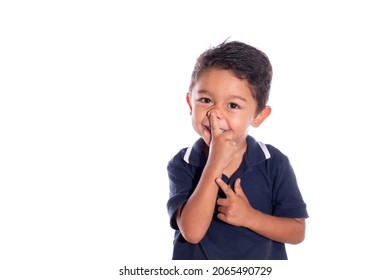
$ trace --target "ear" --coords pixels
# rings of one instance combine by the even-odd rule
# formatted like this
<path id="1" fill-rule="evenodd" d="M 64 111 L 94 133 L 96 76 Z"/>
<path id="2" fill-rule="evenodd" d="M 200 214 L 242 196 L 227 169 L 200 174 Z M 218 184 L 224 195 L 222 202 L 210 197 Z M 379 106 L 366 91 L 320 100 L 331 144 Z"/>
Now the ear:
<path id="1" fill-rule="evenodd" d="M 191 98 L 191 94 L 189 91 L 186 96 L 186 100 L 188 105 L 190 109 L 190 114 L 192 114 L 192 107 Z"/>
<path id="2" fill-rule="evenodd" d="M 256 115 L 251 124 L 252 124 L 253 127 L 257 127 L 271 114 L 271 110 L 272 111 L 270 106 L 266 106 L 261 112 Z"/>

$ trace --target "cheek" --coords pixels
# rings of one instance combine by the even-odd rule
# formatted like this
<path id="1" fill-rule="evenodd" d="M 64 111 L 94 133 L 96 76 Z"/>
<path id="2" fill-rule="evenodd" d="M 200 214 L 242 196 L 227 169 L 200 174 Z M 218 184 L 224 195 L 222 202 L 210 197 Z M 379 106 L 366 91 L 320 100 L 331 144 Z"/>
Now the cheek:
<path id="1" fill-rule="evenodd" d="M 205 115 L 205 113 L 203 109 L 201 108 L 193 108 L 192 115 L 193 119 L 199 120 L 198 121 L 203 119 Z"/>
<path id="2" fill-rule="evenodd" d="M 247 132 L 251 124 L 252 119 L 247 118 L 243 117 L 238 118 L 230 119 L 228 124 L 231 129 L 233 130 Z"/>
<path id="3" fill-rule="evenodd" d="M 231 129 L 239 129 L 246 125 L 242 118 L 233 118 L 228 120 L 228 124 Z"/>
<path id="4" fill-rule="evenodd" d="M 197 110 L 193 110 L 192 113 L 192 123 L 194 127 L 201 125 L 201 124 L 203 120 L 202 114 L 198 111 Z"/>

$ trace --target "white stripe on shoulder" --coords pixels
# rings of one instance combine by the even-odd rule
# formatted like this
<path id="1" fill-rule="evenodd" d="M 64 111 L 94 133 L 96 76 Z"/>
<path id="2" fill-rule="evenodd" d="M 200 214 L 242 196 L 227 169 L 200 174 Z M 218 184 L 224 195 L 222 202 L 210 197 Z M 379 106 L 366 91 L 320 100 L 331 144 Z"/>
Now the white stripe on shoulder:
<path id="1" fill-rule="evenodd" d="M 189 158 L 191 153 L 192 147 L 193 146 L 189 147 L 188 147 L 185 154 L 183 158 L 186 163 L 189 164 Z"/>
<path id="2" fill-rule="evenodd" d="M 268 159 L 271 157 L 271 156 L 269 151 L 265 144 L 259 141 L 258 142 L 258 143 L 262 150 L 267 160 Z"/>

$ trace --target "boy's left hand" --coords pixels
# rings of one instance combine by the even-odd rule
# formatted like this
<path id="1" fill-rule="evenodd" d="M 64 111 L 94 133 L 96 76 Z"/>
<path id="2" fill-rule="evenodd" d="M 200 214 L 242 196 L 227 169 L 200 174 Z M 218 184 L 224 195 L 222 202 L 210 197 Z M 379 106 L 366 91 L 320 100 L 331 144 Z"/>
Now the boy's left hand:
<path id="1" fill-rule="evenodd" d="M 254 209 L 251 206 L 240 184 L 242 180 L 238 179 L 236 180 L 234 186 L 234 191 L 221 179 L 219 178 L 215 180 L 219 186 L 225 194 L 227 198 L 221 198 L 217 199 L 218 213 L 217 217 L 221 220 L 232 225 L 239 226 L 246 226 L 246 222 L 250 219 L 250 216 Z"/>

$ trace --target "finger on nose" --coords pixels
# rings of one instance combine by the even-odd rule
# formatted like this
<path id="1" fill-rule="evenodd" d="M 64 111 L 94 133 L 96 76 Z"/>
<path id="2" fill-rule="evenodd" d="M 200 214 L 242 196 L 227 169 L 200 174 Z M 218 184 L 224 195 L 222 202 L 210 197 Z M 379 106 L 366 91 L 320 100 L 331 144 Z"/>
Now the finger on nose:
<path id="1" fill-rule="evenodd" d="M 216 113 L 211 112 L 209 115 L 209 119 L 210 123 L 211 126 L 216 127 L 218 126 L 218 119 Z"/>
<path id="2" fill-rule="evenodd" d="M 211 118 L 212 114 L 215 118 L 220 119 L 220 117 L 218 113 L 219 112 L 214 111 L 216 110 L 213 110 L 209 111 L 206 115 L 210 118 Z"/>

